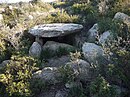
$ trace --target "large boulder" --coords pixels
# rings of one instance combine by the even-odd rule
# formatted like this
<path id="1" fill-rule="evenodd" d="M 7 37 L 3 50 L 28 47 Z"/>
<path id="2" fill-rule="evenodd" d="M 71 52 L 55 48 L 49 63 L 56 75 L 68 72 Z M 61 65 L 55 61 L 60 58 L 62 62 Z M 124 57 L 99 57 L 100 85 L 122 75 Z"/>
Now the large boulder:
<path id="1" fill-rule="evenodd" d="M 48 59 L 46 63 L 44 62 L 43 61 L 42 67 L 47 67 L 45 66 L 54 67 L 59 67 L 63 66 L 67 63 L 70 62 L 70 56 L 66 55 L 63 56 L 62 56 L 59 58 L 55 57 L 57 58 L 54 58 Z"/>
<path id="2" fill-rule="evenodd" d="M 37 42 L 34 42 L 30 48 L 29 51 L 29 55 L 35 57 L 40 57 L 42 49 L 41 45 Z"/>
<path id="3" fill-rule="evenodd" d="M 89 63 L 81 59 L 78 59 L 78 60 L 70 62 L 67 63 L 68 66 L 70 66 L 70 69 L 71 67 L 74 72 L 75 76 L 77 80 L 86 81 L 91 81 L 91 78 L 92 80 L 94 76 L 93 75 L 92 69 Z"/>
<path id="4" fill-rule="evenodd" d="M 94 24 L 92 28 L 90 28 L 87 34 L 88 34 L 88 37 L 87 42 L 95 42 L 97 38 L 98 32 L 98 28 L 99 30 L 97 22 L 96 24 Z"/>
<path id="5" fill-rule="evenodd" d="M 34 27 L 29 30 L 29 33 L 35 36 L 44 37 L 56 37 L 63 36 L 74 33 L 78 32 L 82 30 L 83 26 L 79 24 L 67 23 L 69 24 L 61 23 L 55 23 L 51 24 L 48 24 L 38 25 Z"/>
<path id="6" fill-rule="evenodd" d="M 129 25 L 130 25 L 130 16 L 127 15 L 123 13 L 119 12 L 117 12 L 114 17 L 114 19 L 116 19 L 120 20 Z"/>
<path id="7" fill-rule="evenodd" d="M 49 56 L 51 56 L 58 55 L 56 56 L 63 54 L 63 55 L 67 54 L 67 53 L 75 50 L 75 47 L 72 46 L 68 44 L 55 42 L 53 41 L 47 41 L 43 46 L 43 50 L 42 48 L 43 52 L 43 57 L 45 54 L 45 53 L 49 52 L 47 53 L 52 54 Z"/>
<path id="8" fill-rule="evenodd" d="M 56 67 L 47 67 L 43 69 L 38 71 L 33 74 L 33 78 L 34 78 L 38 79 L 36 78 L 43 80 L 43 82 L 51 84 L 54 84 L 59 83 L 58 77 L 60 76 L 60 75 Z"/>
<path id="9" fill-rule="evenodd" d="M 101 49 L 103 48 L 93 43 L 84 43 L 82 49 L 83 54 L 86 60 L 90 62 L 90 63 L 94 63 L 94 64 L 98 62 L 101 57 L 103 57 L 104 53 L 103 49 Z"/>

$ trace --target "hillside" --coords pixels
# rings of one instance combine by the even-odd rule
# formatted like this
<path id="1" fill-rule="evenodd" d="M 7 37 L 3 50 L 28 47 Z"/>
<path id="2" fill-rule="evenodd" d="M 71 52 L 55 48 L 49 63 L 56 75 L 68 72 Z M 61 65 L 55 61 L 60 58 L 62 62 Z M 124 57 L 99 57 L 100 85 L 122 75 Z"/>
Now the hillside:
<path id="1" fill-rule="evenodd" d="M 29 2 L 9 3 L 1 3 L 0 6 L 0 97 L 130 97 L 130 29 L 130 0 L 54 0 L 54 2 L 44 2 L 44 0 L 34 0 Z"/>

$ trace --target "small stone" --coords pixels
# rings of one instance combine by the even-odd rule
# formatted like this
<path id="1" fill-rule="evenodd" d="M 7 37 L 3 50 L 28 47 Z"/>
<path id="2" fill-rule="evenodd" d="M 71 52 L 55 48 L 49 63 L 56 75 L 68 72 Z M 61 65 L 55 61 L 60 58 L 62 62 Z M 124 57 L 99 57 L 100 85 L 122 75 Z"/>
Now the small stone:
<path id="1" fill-rule="evenodd" d="M 89 29 L 88 33 L 88 37 L 87 42 L 95 43 L 94 42 L 96 41 L 98 34 L 98 28 L 99 30 L 98 25 L 96 22 L 96 25 L 95 23 L 91 29 Z"/>
<path id="2" fill-rule="evenodd" d="M 38 42 L 34 42 L 30 48 L 29 51 L 29 55 L 35 57 L 40 57 L 42 49 L 40 44 Z"/>

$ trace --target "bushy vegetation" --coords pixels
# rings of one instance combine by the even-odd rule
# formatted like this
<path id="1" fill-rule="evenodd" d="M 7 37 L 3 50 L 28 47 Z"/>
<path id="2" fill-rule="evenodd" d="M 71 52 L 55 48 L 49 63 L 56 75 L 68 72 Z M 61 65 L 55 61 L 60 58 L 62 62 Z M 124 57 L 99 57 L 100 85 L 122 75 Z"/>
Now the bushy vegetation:
<path id="1" fill-rule="evenodd" d="M 31 95 L 31 90 L 29 88 L 29 82 L 32 76 L 33 71 L 36 70 L 36 66 L 35 68 L 36 63 L 34 59 L 30 57 L 26 56 L 22 57 L 16 56 L 12 56 L 11 59 L 10 63 L 6 65 L 5 69 L 4 69 L 2 74 L 0 74 L 0 82 L 3 83 L 3 84 L 6 88 L 6 92 L 10 95 L 8 96 L 17 97 L 21 97 L 26 96 L 24 97 Z"/>
<path id="2" fill-rule="evenodd" d="M 115 87 L 113 87 L 110 85 L 109 84 L 103 77 L 99 76 L 92 82 L 91 81 L 90 88 L 90 95 L 96 97 L 105 97 L 103 96 L 108 97 L 117 97 L 116 92 L 114 88 Z"/>
<path id="3" fill-rule="evenodd" d="M 40 59 L 33 58 L 28 55 L 29 48 L 34 40 L 34 38 L 27 33 L 29 28 L 35 25 L 49 23 L 79 23 L 84 25 L 84 30 L 82 31 L 87 31 L 94 23 L 98 23 L 99 27 L 99 36 L 106 31 L 111 31 L 114 36 L 114 40 L 110 40 L 105 44 L 100 44 L 106 52 L 107 57 L 105 57 L 109 64 L 95 64 L 94 71 L 97 71 L 99 76 L 90 82 L 81 82 L 84 86 L 70 88 L 69 97 L 110 97 L 118 97 L 116 89 L 113 85 L 118 85 L 118 86 L 127 88 L 129 91 L 121 95 L 123 97 L 129 97 L 130 93 L 130 62 L 130 26 L 121 21 L 113 19 L 115 13 L 119 12 L 123 12 L 130 15 L 129 0 L 112 0 L 108 1 L 102 0 L 90 0 L 90 2 L 87 0 L 73 0 L 68 3 L 68 0 L 65 2 L 56 3 L 51 5 L 51 4 L 44 3 L 40 1 L 36 1 L 29 4 L 19 3 L 21 7 L 12 9 L 11 10 L 9 6 L 1 5 L 5 7 L 5 11 L 2 13 L 3 17 L 2 26 L 0 26 L 0 63 L 5 60 L 11 61 L 3 67 L 5 68 L 0 69 L 0 96 L 5 97 L 32 97 L 39 93 L 43 90 L 48 88 L 47 84 L 43 82 L 39 79 L 32 79 L 32 76 L 35 71 L 39 69 L 41 65 L 41 61 L 50 58 L 56 57 L 60 57 L 63 55 L 70 54 L 71 58 L 70 61 L 74 61 L 79 59 L 80 53 L 77 54 L 69 53 L 74 51 L 73 49 L 59 48 L 54 55 L 52 50 L 47 49 L 42 53 Z M 62 75 L 60 79 L 63 84 L 75 81 L 75 76 L 74 72 L 70 66 L 66 65 L 57 69 Z M 101 3 L 105 1 L 105 6 L 109 7 L 105 9 L 105 11 L 100 12 L 98 7 Z M 27 17 L 31 14 L 32 18 Z"/>

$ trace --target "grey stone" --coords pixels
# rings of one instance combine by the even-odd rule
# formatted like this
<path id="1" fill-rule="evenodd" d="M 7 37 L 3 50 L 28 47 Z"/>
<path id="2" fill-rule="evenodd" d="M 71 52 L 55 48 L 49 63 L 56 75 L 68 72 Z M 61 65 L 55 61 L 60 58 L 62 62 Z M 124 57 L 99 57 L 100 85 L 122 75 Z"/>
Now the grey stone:
<path id="1" fill-rule="evenodd" d="M 59 58 L 53 58 L 46 60 L 49 61 L 45 63 L 45 61 L 42 65 L 43 67 L 47 66 L 52 67 L 59 67 L 63 66 L 70 61 L 70 56 L 62 56 Z"/>
<path id="2" fill-rule="evenodd" d="M 43 80 L 43 81 L 48 83 L 53 84 L 59 83 L 58 79 L 57 79 L 60 75 L 58 72 L 57 68 L 55 67 L 47 67 L 34 73 L 33 76 L 35 78 L 39 78 Z"/>
<path id="3" fill-rule="evenodd" d="M 5 68 L 3 67 L 7 67 L 5 66 L 11 62 L 11 60 L 6 60 L 4 61 L 0 64 L 0 69 Z"/>
<path id="4" fill-rule="evenodd" d="M 84 43 L 82 49 L 83 54 L 86 60 L 87 60 L 91 63 L 96 63 L 98 61 L 97 58 L 99 59 L 100 58 L 104 55 L 104 53 L 103 49 L 99 46 L 93 43 Z"/>
<path id="5" fill-rule="evenodd" d="M 93 76 L 92 75 L 93 73 L 91 71 L 91 67 L 89 63 L 81 59 L 78 59 L 78 60 L 67 63 L 67 65 L 68 65 L 73 69 L 75 76 L 78 80 L 86 81 L 90 81 L 91 80 Z"/>
<path id="6" fill-rule="evenodd" d="M 123 13 L 119 12 L 117 12 L 114 17 L 114 19 L 117 19 L 122 21 L 128 25 L 130 25 L 130 16 L 127 15 Z"/>
<path id="7" fill-rule="evenodd" d="M 98 28 L 99 30 L 98 25 L 97 23 L 95 24 L 94 24 L 92 28 L 89 29 L 88 33 L 88 37 L 87 42 L 92 42 L 92 43 L 96 41 L 98 34 Z"/>
<path id="8" fill-rule="evenodd" d="M 105 44 L 105 43 L 113 38 L 113 36 L 111 32 L 109 31 L 104 32 L 101 36 L 100 35 L 99 41 L 101 44 Z"/>
<path id="9" fill-rule="evenodd" d="M 59 54 L 61 49 L 64 50 L 66 51 L 64 52 L 69 51 L 75 50 L 75 47 L 72 46 L 68 44 L 55 42 L 53 41 L 47 41 L 43 46 L 43 52 L 47 52 L 45 51 L 48 50 L 51 52 L 52 55 L 58 54 L 56 53 L 59 52 Z M 63 53 L 64 51 L 60 52 Z M 44 56 L 44 53 L 43 54 Z"/>
<path id="10" fill-rule="evenodd" d="M 40 57 L 42 49 L 40 44 L 38 42 L 34 42 L 30 48 L 29 51 L 29 55 L 35 57 Z"/>
<path id="11" fill-rule="evenodd" d="M 74 33 L 78 32 L 82 30 L 83 26 L 79 24 L 67 23 L 69 24 L 61 23 L 55 23 L 51 24 L 47 24 L 39 25 L 35 26 L 29 30 L 29 33 L 35 36 L 44 37 L 56 37 L 63 36 Z"/>

